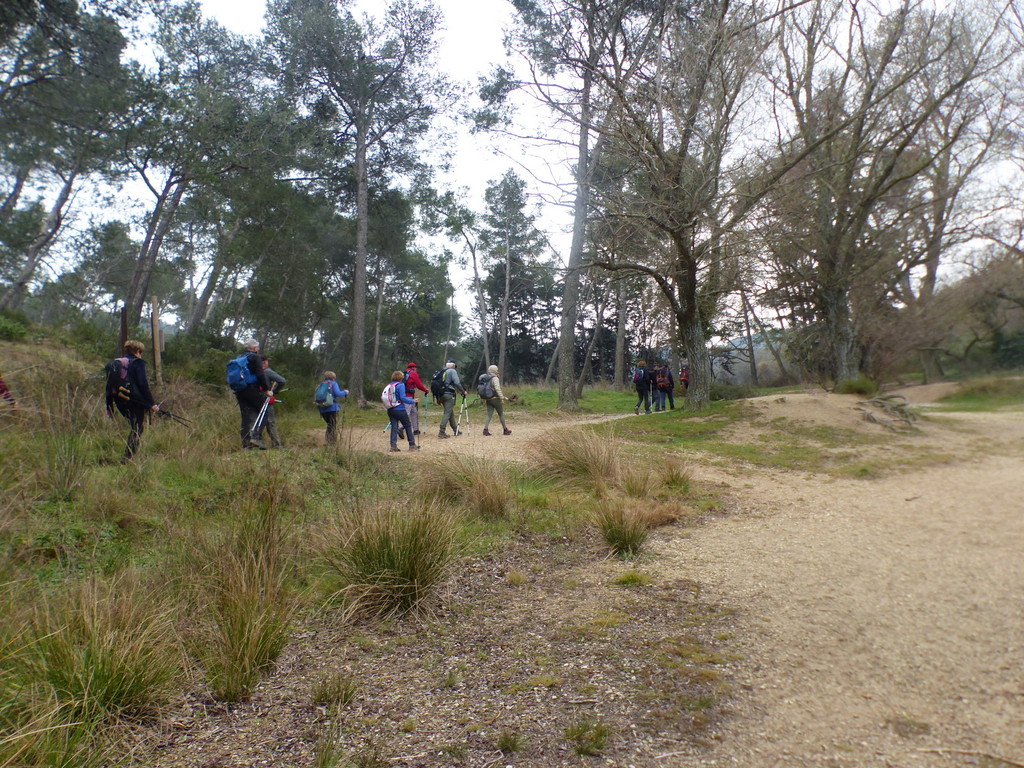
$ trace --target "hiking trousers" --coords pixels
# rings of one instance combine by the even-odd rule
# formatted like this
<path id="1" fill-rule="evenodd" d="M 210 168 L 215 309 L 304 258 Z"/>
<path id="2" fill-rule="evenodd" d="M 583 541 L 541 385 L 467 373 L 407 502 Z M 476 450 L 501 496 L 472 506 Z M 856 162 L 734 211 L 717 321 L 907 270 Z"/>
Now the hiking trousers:
<path id="1" fill-rule="evenodd" d="M 439 427 L 439 434 L 445 434 L 446 425 L 450 425 L 454 434 L 457 434 L 457 423 L 454 412 L 455 408 L 455 394 L 446 392 L 441 397 L 443 408 L 443 413 Z"/>
<path id="2" fill-rule="evenodd" d="M 240 409 L 241 421 L 240 435 L 243 448 L 249 448 L 256 437 L 253 432 L 257 419 L 266 399 L 264 393 L 254 385 L 235 393 L 236 398 Z"/>
<path id="3" fill-rule="evenodd" d="M 486 400 L 487 414 L 484 425 L 484 430 L 488 429 L 492 416 L 496 413 L 503 428 L 507 430 L 507 426 L 503 414 L 503 404 L 500 398 L 497 397 Z"/>
<path id="4" fill-rule="evenodd" d="M 275 448 L 282 448 L 282 442 L 277 430 L 274 409 L 273 405 L 268 405 L 263 421 L 257 431 L 256 438 L 262 440 L 264 429 L 271 440 L 271 445 Z"/>
<path id="5" fill-rule="evenodd" d="M 130 405 L 126 405 L 123 409 L 119 409 L 121 414 L 127 419 L 130 427 L 130 431 L 126 441 L 125 451 L 122 460 L 124 462 L 131 460 L 137 451 L 144 430 L 146 414 L 148 410 L 140 406 Z"/>
<path id="6" fill-rule="evenodd" d="M 638 411 L 642 403 L 644 407 L 645 412 L 650 413 L 651 411 L 651 407 L 650 390 L 646 389 L 637 389 L 638 399 L 636 404 L 634 410 Z"/>

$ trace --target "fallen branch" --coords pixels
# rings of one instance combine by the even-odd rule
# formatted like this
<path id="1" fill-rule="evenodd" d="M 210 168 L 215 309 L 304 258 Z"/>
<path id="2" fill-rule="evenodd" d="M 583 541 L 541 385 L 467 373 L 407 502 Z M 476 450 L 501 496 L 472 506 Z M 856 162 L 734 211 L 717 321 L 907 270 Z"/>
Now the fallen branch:
<path id="1" fill-rule="evenodd" d="M 982 757 L 999 762 L 1018 768 L 1024 768 L 1024 763 L 1013 760 L 982 751 L 954 749 L 950 748 L 921 748 L 916 751 L 924 753 L 965 755 Z"/>

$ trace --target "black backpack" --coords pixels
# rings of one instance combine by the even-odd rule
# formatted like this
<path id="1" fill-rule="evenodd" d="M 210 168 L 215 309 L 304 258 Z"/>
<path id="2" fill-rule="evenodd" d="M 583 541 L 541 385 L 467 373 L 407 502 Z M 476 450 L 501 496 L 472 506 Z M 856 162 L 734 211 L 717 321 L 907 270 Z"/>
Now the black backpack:
<path id="1" fill-rule="evenodd" d="M 128 366 L 130 361 L 129 357 L 120 357 L 112 360 L 103 367 L 106 377 L 105 393 L 108 401 L 124 403 L 131 400 L 132 392 L 131 383 L 128 377 Z"/>
<path id="2" fill-rule="evenodd" d="M 493 387 L 493 375 L 485 373 L 479 377 L 477 387 L 478 394 L 481 399 L 488 400 L 497 397 Z"/>
<path id="3" fill-rule="evenodd" d="M 445 390 L 445 385 L 444 380 L 446 369 L 439 369 L 432 374 L 430 388 L 431 393 L 436 399 L 440 400 Z"/>

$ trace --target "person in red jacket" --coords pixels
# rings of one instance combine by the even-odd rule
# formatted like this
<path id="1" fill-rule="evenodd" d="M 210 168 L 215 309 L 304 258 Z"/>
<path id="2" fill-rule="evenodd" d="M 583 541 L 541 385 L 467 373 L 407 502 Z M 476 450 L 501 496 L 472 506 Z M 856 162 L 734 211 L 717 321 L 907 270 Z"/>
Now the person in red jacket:
<path id="1" fill-rule="evenodd" d="M 418 401 L 417 390 L 429 394 L 430 390 L 424 385 L 418 374 L 416 362 L 409 362 L 405 374 L 405 387 L 407 394 L 415 400 L 414 405 L 407 407 L 409 413 L 414 435 L 420 434 L 418 415 Z"/>

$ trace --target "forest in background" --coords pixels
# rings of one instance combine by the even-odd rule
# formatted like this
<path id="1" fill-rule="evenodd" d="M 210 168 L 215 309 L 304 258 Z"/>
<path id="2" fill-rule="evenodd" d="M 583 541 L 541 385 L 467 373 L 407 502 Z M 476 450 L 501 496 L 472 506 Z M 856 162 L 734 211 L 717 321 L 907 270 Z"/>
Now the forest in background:
<path id="1" fill-rule="evenodd" d="M 621 387 L 637 355 L 689 361 L 688 408 L 706 407 L 713 378 L 741 374 L 755 385 L 809 379 L 831 384 L 920 370 L 929 381 L 945 374 L 1024 364 L 1024 266 L 1022 262 L 1021 115 L 1024 24 L 1014 3 L 856 2 L 825 0 L 772 4 L 715 0 L 517 0 L 506 52 L 470 93 L 435 66 L 444 4 L 397 0 L 376 18 L 334 0 L 269 0 L 263 38 L 242 38 L 202 15 L 198 2 L 170 0 L 14 0 L 0 9 L 0 336 L 17 339 L 31 323 L 64 327 L 73 343 L 113 352 L 119 309 L 126 308 L 130 335 L 147 336 L 149 301 L 157 296 L 170 354 L 217 373 L 239 338 L 254 334 L 273 357 L 303 375 L 332 367 L 358 393 L 408 358 L 434 364 L 455 353 L 472 365 L 496 362 L 509 380 L 555 379 L 561 409 L 575 409 L 585 383 L 604 380 Z M 511 168 L 490 183 L 482 207 L 434 181 L 447 142 L 441 119 L 462 121 L 512 147 L 541 142 L 572 148 L 559 195 L 573 210 L 571 243 L 560 253 L 538 225 L 533 181 Z M 456 260 L 472 275 L 473 312 L 457 313 L 450 267 Z M 523 121 L 528 101 L 548 107 L 552 121 L 542 130 Z M 126 205 L 129 189 L 145 189 L 145 205 Z"/>

